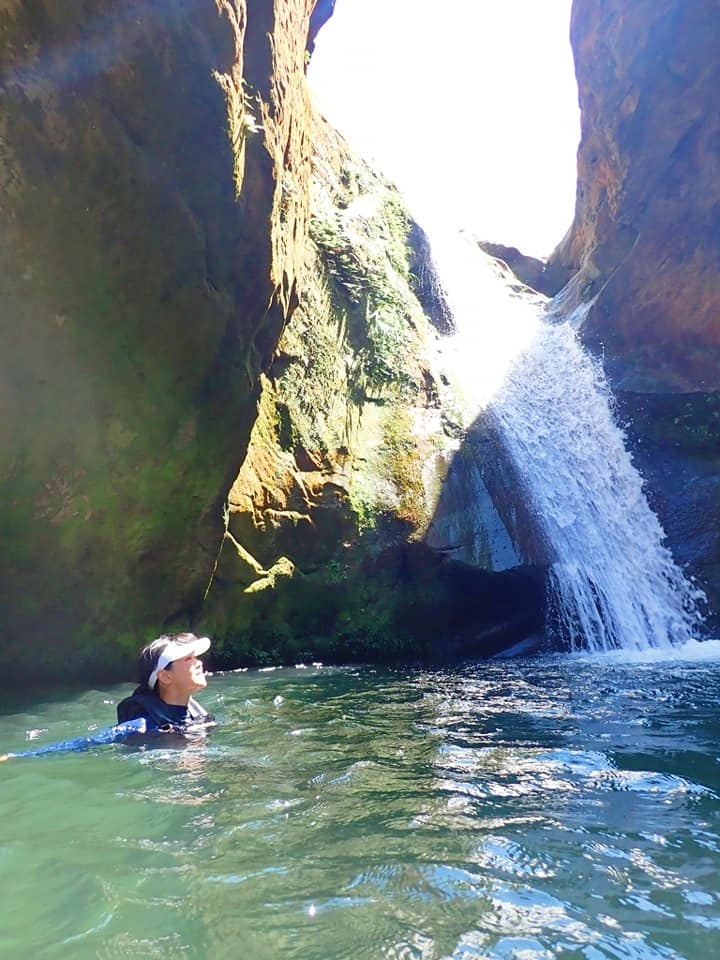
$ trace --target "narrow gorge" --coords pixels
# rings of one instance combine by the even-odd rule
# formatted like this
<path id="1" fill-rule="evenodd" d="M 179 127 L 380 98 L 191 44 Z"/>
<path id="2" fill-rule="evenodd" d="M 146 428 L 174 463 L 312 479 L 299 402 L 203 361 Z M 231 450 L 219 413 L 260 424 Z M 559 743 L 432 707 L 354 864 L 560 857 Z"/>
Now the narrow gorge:
<path id="1" fill-rule="evenodd" d="M 308 0 L 227 0 L 71 3 L 0 0 L 0 386 L 2 643 L 23 682 L 122 678 L 140 642 L 168 628 L 212 633 L 217 668 L 308 661 L 450 660 L 494 654 L 545 635 L 549 555 L 542 533 L 546 510 L 517 479 L 522 467 L 483 420 L 470 431 L 445 363 L 455 319 L 426 235 L 392 185 L 353 151 L 312 105 L 305 72 L 318 29 L 333 7 Z M 485 257 L 514 297 L 521 282 L 551 297 L 557 319 L 574 318 L 580 340 L 602 362 L 647 500 L 662 524 L 652 541 L 675 558 L 655 574 L 683 595 L 669 639 L 699 632 L 694 599 L 706 593 L 704 632 L 717 633 L 720 604 L 720 299 L 717 179 L 719 119 L 714 103 L 718 14 L 712 2 L 575 0 L 571 30 L 582 114 L 575 221 L 546 264 L 486 242 L 481 245 L 518 274 Z M 477 322 L 500 323 L 487 304 Z M 605 501 L 587 505 L 607 519 Z M 536 422 L 538 437 L 553 428 Z"/>

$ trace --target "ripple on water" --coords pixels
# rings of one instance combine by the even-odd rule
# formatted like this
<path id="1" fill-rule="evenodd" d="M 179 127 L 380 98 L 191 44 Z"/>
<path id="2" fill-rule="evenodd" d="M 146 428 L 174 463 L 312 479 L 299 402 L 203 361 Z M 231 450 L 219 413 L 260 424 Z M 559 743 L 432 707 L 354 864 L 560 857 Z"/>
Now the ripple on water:
<path id="1" fill-rule="evenodd" d="M 548 879 L 557 876 L 558 872 L 568 868 L 570 862 L 566 859 L 555 859 L 547 852 L 531 851 L 518 842 L 502 835 L 491 835 L 483 840 L 475 856 L 478 864 L 493 875 L 507 875 L 518 878 Z"/>
<path id="2" fill-rule="evenodd" d="M 422 673 L 280 671 L 214 678 L 207 702 L 224 722 L 205 745 L 187 750 L 107 751 L 4 767 L 0 848 L 0 877 L 13 940 L 0 925 L 0 955 L 64 958 L 170 957 L 269 960 L 376 960 L 387 957 L 432 960 L 579 958 L 586 960 L 708 960 L 714 956 L 720 928 L 720 724 L 716 721 L 720 674 L 712 665 L 602 664 L 553 659 Z M 7 742 L 23 742 L 27 729 L 56 729 L 48 712 L 38 707 L 8 731 Z M 81 702 L 84 726 L 108 708 Z M 60 726 L 79 723 L 77 703 L 60 712 Z"/>

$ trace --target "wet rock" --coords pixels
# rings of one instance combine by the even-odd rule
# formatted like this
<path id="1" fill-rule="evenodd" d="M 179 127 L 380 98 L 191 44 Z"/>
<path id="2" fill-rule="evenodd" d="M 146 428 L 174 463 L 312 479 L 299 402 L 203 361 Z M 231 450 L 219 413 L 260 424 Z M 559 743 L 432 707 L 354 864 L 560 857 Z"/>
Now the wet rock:
<path id="1" fill-rule="evenodd" d="M 261 394 L 248 452 L 228 500 L 228 532 L 197 628 L 212 634 L 224 663 L 258 664 L 270 660 L 415 660 L 425 657 L 448 659 L 491 655 L 539 628 L 544 600 L 536 575 L 506 569 L 520 564 L 488 496 L 464 512 L 477 489 L 459 467 L 456 432 L 449 424 L 453 399 L 437 368 L 438 334 L 451 330 L 448 309 L 423 232 L 409 218 L 395 189 L 359 159 L 333 130 L 319 120 L 314 124 L 316 159 L 311 250 L 299 287 L 299 304 L 281 339 L 271 378 L 261 378 Z M 280 556 L 293 564 L 293 577 L 274 579 L 261 573 L 248 588 L 225 572 L 238 570 L 238 545 L 268 571 Z"/>
<path id="2" fill-rule="evenodd" d="M 676 559 L 695 579 L 699 588 L 706 593 L 709 603 L 705 609 L 708 633 L 717 635 L 720 623 L 720 394 L 643 394 L 620 392 L 618 396 L 618 413 L 625 427 L 636 465 L 645 479 L 650 502 L 664 528 Z"/>
<path id="3" fill-rule="evenodd" d="M 487 254 L 503 262 L 523 284 L 539 292 L 552 297 L 564 284 L 558 282 L 556 278 L 547 272 L 547 265 L 545 261 L 522 253 L 518 248 L 487 241 L 479 241 L 478 246 Z"/>

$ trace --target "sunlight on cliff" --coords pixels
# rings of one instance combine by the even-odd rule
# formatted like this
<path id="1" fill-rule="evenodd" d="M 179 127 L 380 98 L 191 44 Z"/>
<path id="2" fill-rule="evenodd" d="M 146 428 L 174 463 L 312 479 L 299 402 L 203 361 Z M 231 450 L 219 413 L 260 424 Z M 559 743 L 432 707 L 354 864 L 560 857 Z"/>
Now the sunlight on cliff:
<path id="1" fill-rule="evenodd" d="M 450 0 L 441 6 L 428 0 L 338 0 L 334 15 L 320 34 L 308 74 L 317 103 L 335 125 L 404 192 L 414 214 L 421 222 L 441 218 L 447 225 L 470 230 L 482 238 L 515 246 L 535 256 L 547 256 L 569 228 L 574 210 L 579 113 L 572 55 L 568 38 L 571 0 L 508 0 L 503 4 L 479 4 L 471 0 Z"/>

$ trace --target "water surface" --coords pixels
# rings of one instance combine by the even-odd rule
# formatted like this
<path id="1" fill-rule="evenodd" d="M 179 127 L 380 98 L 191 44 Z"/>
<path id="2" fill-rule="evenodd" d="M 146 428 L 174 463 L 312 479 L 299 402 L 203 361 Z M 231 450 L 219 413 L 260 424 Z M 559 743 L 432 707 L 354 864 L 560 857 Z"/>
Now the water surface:
<path id="1" fill-rule="evenodd" d="M 720 937 L 720 664 L 709 659 L 624 663 L 618 659 L 554 657 L 521 661 L 496 661 L 441 671 L 312 668 L 214 676 L 202 700 L 223 722 L 208 740 L 179 749 L 97 748 L 87 753 L 12 760 L 0 766 L 0 878 L 3 894 L 0 953 L 3 958 L 237 957 L 309 960 L 415 958 L 703 958 L 714 956 Z M 0 750 L 20 749 L 77 735 L 110 722 L 125 687 L 18 705 L 0 719 Z"/>

